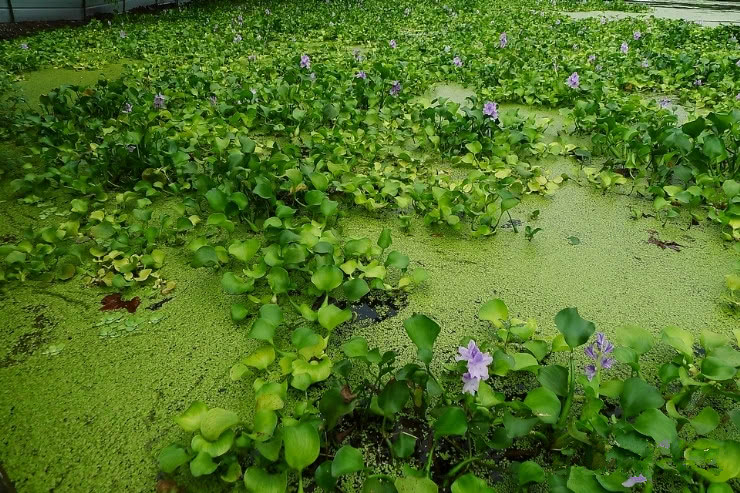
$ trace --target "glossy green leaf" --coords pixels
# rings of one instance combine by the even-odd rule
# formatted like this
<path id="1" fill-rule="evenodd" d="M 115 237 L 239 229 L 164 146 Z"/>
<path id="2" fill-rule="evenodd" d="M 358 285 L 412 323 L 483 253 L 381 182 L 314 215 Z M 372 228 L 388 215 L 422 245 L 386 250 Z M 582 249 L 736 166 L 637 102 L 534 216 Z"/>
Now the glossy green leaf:
<path id="1" fill-rule="evenodd" d="M 409 337 L 416 346 L 418 350 L 417 355 L 420 360 L 427 364 L 431 362 L 433 352 L 433 345 L 441 329 L 437 323 L 425 315 L 421 314 L 416 314 L 404 321 L 404 326 Z"/>
<path id="2" fill-rule="evenodd" d="M 561 406 L 560 401 L 555 393 L 547 388 L 543 387 L 539 387 L 529 392 L 524 400 L 524 404 L 531 410 L 532 414 L 545 423 L 552 424 L 556 423 L 559 417 Z"/>
<path id="3" fill-rule="evenodd" d="M 433 428 L 437 437 L 443 436 L 464 435 L 468 428 L 467 418 L 463 409 L 455 406 L 446 408 L 434 423 Z"/>
<path id="4" fill-rule="evenodd" d="M 316 461 L 319 455 L 320 443 L 320 438 L 318 433 L 312 425 L 308 423 L 303 423 L 293 426 L 283 427 L 283 436 L 285 455 L 285 459 L 289 466 L 294 469 L 300 471 L 304 469 Z"/>
<path id="5" fill-rule="evenodd" d="M 568 346 L 572 349 L 585 344 L 595 331 L 595 327 L 594 323 L 586 320 L 581 317 L 576 308 L 567 308 L 559 311 L 555 318 L 555 322 L 558 329 L 563 335 Z"/>
<path id="6" fill-rule="evenodd" d="M 336 453 L 332 463 L 331 470 L 332 476 L 337 477 L 347 474 L 350 474 L 362 470 L 364 467 L 364 459 L 361 451 L 349 445 L 344 445 Z"/>

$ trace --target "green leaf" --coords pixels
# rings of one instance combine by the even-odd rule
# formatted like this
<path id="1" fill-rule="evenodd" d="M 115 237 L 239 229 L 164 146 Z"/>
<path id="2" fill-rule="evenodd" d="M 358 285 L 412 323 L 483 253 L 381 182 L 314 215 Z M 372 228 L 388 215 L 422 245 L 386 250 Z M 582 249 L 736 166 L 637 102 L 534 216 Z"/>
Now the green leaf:
<path id="1" fill-rule="evenodd" d="M 430 479 L 426 477 L 420 477 L 409 476 L 401 478 L 397 478 L 394 483 L 396 489 L 398 493 L 438 493 L 438 486 Z"/>
<path id="2" fill-rule="evenodd" d="M 722 183 L 722 188 L 727 198 L 731 199 L 739 194 L 740 194 L 740 182 L 733 180 L 727 180 Z"/>
<path id="3" fill-rule="evenodd" d="M 226 195 L 220 190 L 216 188 L 212 188 L 205 195 L 205 196 L 212 210 L 219 212 L 224 212 L 226 207 L 227 199 Z"/>
<path id="4" fill-rule="evenodd" d="M 470 153 L 476 154 L 480 153 L 482 149 L 482 144 L 478 141 L 472 141 L 474 142 L 467 143 L 465 146 Z"/>
<path id="5" fill-rule="evenodd" d="M 378 239 L 377 244 L 379 246 L 384 250 L 388 248 L 392 243 L 391 230 L 387 228 L 384 228 L 381 233 Z"/>
<path id="6" fill-rule="evenodd" d="M 276 326 L 269 321 L 261 317 L 255 320 L 250 328 L 249 337 L 255 339 L 269 342 L 272 344 L 276 329 Z"/>
<path id="7" fill-rule="evenodd" d="M 654 408 L 659 408 L 663 406 L 664 401 L 659 391 L 653 386 L 638 377 L 633 377 L 625 381 L 624 384 L 620 402 L 626 417 L 634 416 L 647 409 Z"/>
<path id="8" fill-rule="evenodd" d="M 204 245 L 199 248 L 195 253 L 194 258 L 192 264 L 193 267 L 202 267 L 219 266 L 219 258 L 215 248 L 209 245 Z"/>
<path id="9" fill-rule="evenodd" d="M 210 475 L 218 468 L 218 464 L 214 462 L 209 454 L 205 452 L 200 452 L 190 463 L 190 468 L 192 476 L 196 478 L 205 475 Z"/>
<path id="10" fill-rule="evenodd" d="M 693 360 L 693 349 L 694 339 L 691 333 L 683 329 L 674 326 L 670 326 L 663 329 L 662 334 L 662 341 L 671 346 L 689 359 L 690 361 Z"/>
<path id="11" fill-rule="evenodd" d="M 242 473 L 241 465 L 237 462 L 233 462 L 229 464 L 226 472 L 219 477 L 224 481 L 230 483 L 234 483 L 241 477 Z"/>
<path id="12" fill-rule="evenodd" d="M 537 418 L 525 419 L 516 417 L 507 411 L 504 415 L 503 422 L 508 438 L 515 438 L 522 437 L 528 434 L 531 429 L 537 424 L 538 420 Z"/>
<path id="13" fill-rule="evenodd" d="M 336 327 L 349 320 L 352 318 L 352 312 L 348 309 L 343 310 L 333 304 L 328 304 L 320 308 L 318 312 L 318 320 L 321 326 L 325 328 L 326 330 L 331 331 Z"/>
<path id="14" fill-rule="evenodd" d="M 290 286 L 290 280 L 288 272 L 284 268 L 277 266 L 270 268 L 267 278 L 271 290 L 275 295 L 280 294 L 287 293 Z"/>
<path id="15" fill-rule="evenodd" d="M 437 323 L 425 315 L 420 314 L 416 314 L 404 321 L 404 326 L 409 337 L 418 349 L 417 355 L 419 359 L 428 365 L 431 361 L 433 353 L 432 352 L 434 343 L 441 329 Z"/>
<path id="16" fill-rule="evenodd" d="M 171 444 L 160 452 L 158 459 L 160 468 L 164 473 L 171 474 L 179 467 L 189 461 L 191 457 L 183 447 L 175 444 Z"/>
<path id="17" fill-rule="evenodd" d="M 690 423 L 698 435 L 706 435 L 712 432 L 719 425 L 720 417 L 717 411 L 710 407 L 705 407 L 696 417 L 690 420 Z"/>
<path id="18" fill-rule="evenodd" d="M 728 156 L 726 149 L 722 140 L 717 135 L 707 135 L 704 139 L 703 153 L 713 161 L 718 162 L 724 161 Z"/>
<path id="19" fill-rule="evenodd" d="M 409 257 L 399 252 L 394 250 L 389 253 L 384 264 L 388 267 L 393 267 L 402 270 L 406 269 L 409 265 L 410 261 Z"/>
<path id="20" fill-rule="evenodd" d="M 372 477 L 367 479 L 363 485 L 362 492 L 360 493 L 397 493 L 397 490 L 393 483 L 391 483 L 388 479 L 384 478 L 376 477 Z"/>
<path id="21" fill-rule="evenodd" d="M 721 483 L 740 476 L 740 443 L 733 440 L 720 441 L 720 440 L 699 439 L 684 452 L 687 464 L 698 474 L 709 481 L 716 483 Z"/>
<path id="22" fill-rule="evenodd" d="M 580 317 L 577 308 L 567 308 L 562 310 L 556 315 L 555 320 L 558 329 L 563 335 L 568 346 L 573 349 L 586 343 L 595 330 L 595 326 L 593 322 L 588 321 Z"/>
<path id="23" fill-rule="evenodd" d="M 674 442 L 677 438 L 676 425 L 674 421 L 657 409 L 647 409 L 640 414 L 635 420 L 633 424 L 634 429 L 639 433 L 652 438 L 657 444 L 665 441 Z"/>
<path id="24" fill-rule="evenodd" d="M 201 433 L 206 440 L 215 441 L 220 437 L 222 433 L 240 422 L 238 415 L 232 411 L 227 410 L 220 408 L 213 408 L 203 415 L 200 425 L 200 429 Z"/>
<path id="25" fill-rule="evenodd" d="M 233 303 L 231 306 L 231 316 L 233 321 L 238 322 L 245 319 L 248 314 L 249 314 L 249 310 L 247 306 L 241 303 Z"/>
<path id="26" fill-rule="evenodd" d="M 184 431 L 191 432 L 199 431 L 201 425 L 201 421 L 204 415 L 208 412 L 208 408 L 206 404 L 200 401 L 195 401 L 189 406 L 187 410 L 180 415 L 175 417 L 174 420 Z"/>
<path id="27" fill-rule="evenodd" d="M 465 434 L 468 428 L 465 412 L 461 407 L 452 406 L 445 409 L 433 425 L 436 437 L 457 435 L 461 436 Z"/>
<path id="28" fill-rule="evenodd" d="M 258 239 L 253 238 L 243 242 L 235 241 L 229 246 L 228 252 L 237 259 L 243 262 L 248 262 L 258 251 L 261 245 Z"/>
<path id="29" fill-rule="evenodd" d="M 506 304 L 500 299 L 495 299 L 487 302 L 480 308 L 478 316 L 481 320 L 486 320 L 492 323 L 495 327 L 500 328 L 503 326 L 503 321 L 508 320 L 509 314 Z"/>
<path id="30" fill-rule="evenodd" d="M 537 379 L 543 386 L 560 396 L 566 396 L 568 392 L 568 369 L 560 365 L 548 365 L 550 366 L 541 367 L 538 372 Z"/>
<path id="31" fill-rule="evenodd" d="M 607 490 L 603 488 L 598 481 L 594 472 L 582 466 L 573 466 L 571 468 L 567 483 L 567 488 L 574 493 L 607 493 Z"/>
<path id="32" fill-rule="evenodd" d="M 350 302 L 354 302 L 362 298 L 366 294 L 370 291 L 370 289 L 365 280 L 360 278 L 355 278 L 357 279 L 352 279 L 344 283 L 343 287 L 345 295 Z"/>
<path id="33" fill-rule="evenodd" d="M 545 479 L 545 473 L 541 466 L 535 462 L 531 461 L 526 461 L 519 466 L 518 477 L 519 485 L 523 486 L 530 483 L 542 483 Z"/>
<path id="34" fill-rule="evenodd" d="M 312 283 L 320 290 L 325 292 L 329 292 L 335 289 L 342 283 L 344 274 L 336 265 L 323 265 L 316 270 L 311 278 Z"/>
<path id="35" fill-rule="evenodd" d="M 237 276 L 232 272 L 225 272 L 222 278 L 221 284 L 224 291 L 230 295 L 240 295 L 252 291 L 254 287 L 254 280 L 245 281 Z"/>
<path id="36" fill-rule="evenodd" d="M 274 362 L 276 355 L 273 346 L 267 345 L 258 349 L 251 354 L 243 361 L 245 365 L 261 370 L 265 369 Z"/>
<path id="37" fill-rule="evenodd" d="M 320 438 L 318 433 L 314 427 L 308 423 L 301 423 L 294 426 L 283 427 L 283 439 L 284 443 L 285 459 L 289 466 L 297 471 L 301 471 L 316 461 L 319 455 L 320 447 Z"/>
<path id="38" fill-rule="evenodd" d="M 234 442 L 235 432 L 228 428 L 216 441 L 209 441 L 199 434 L 194 435 L 191 441 L 191 447 L 194 452 L 198 453 L 204 451 L 214 458 L 223 455 L 229 451 Z"/>
<path id="39" fill-rule="evenodd" d="M 332 461 L 326 460 L 316 468 L 314 475 L 316 483 L 323 491 L 335 491 L 336 487 L 337 479 L 333 476 L 331 471 L 332 467 Z"/>
<path id="40" fill-rule="evenodd" d="M 255 414 L 252 426 L 253 433 L 252 437 L 259 442 L 265 442 L 273 436 L 278 420 L 278 416 L 273 410 L 267 409 L 257 410 Z"/>
<path id="41" fill-rule="evenodd" d="M 364 459 L 361 451 L 349 445 L 345 445 L 340 448 L 335 455 L 331 468 L 331 476 L 338 477 L 342 475 L 349 474 L 362 470 L 364 467 Z"/>
<path id="42" fill-rule="evenodd" d="M 93 237 L 97 239 L 104 240 L 110 238 L 115 234 L 115 230 L 112 224 L 109 221 L 105 221 L 89 229 Z"/>
<path id="43" fill-rule="evenodd" d="M 378 396 L 378 404 L 385 416 L 390 416 L 399 412 L 402 410 L 409 398 L 409 389 L 407 384 L 405 381 L 393 380 L 388 382 Z"/>
<path id="44" fill-rule="evenodd" d="M 396 441 L 392 445 L 392 450 L 395 457 L 402 458 L 408 458 L 413 454 L 417 440 L 418 438 L 405 432 L 400 432 Z"/>
<path id="45" fill-rule="evenodd" d="M 530 391 L 524 400 L 524 404 L 530 409 L 535 416 L 545 423 L 552 424 L 557 422 L 561 408 L 561 404 L 557 396 L 553 391 L 543 387 L 539 387 Z"/>
<path id="46" fill-rule="evenodd" d="M 275 474 L 271 474 L 260 468 L 252 466 L 247 469 L 244 476 L 244 482 L 247 493 L 285 493 L 287 490 L 287 471 Z"/>
<path id="47" fill-rule="evenodd" d="M 451 493 L 495 493 L 495 490 L 489 486 L 484 480 L 477 477 L 473 473 L 468 473 L 457 478 L 451 486 Z"/>
<path id="48" fill-rule="evenodd" d="M 637 354 L 641 355 L 647 353 L 652 347 L 653 343 L 651 333 L 641 328 L 633 326 L 625 326 L 617 329 L 616 340 L 618 344 L 626 346 L 634 350 Z"/>

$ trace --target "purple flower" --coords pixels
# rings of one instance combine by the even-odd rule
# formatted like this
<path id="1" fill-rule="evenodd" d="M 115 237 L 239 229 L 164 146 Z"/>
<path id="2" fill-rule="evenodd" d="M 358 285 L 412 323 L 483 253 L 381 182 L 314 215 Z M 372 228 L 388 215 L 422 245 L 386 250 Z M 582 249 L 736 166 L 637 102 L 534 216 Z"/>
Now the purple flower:
<path id="1" fill-rule="evenodd" d="M 638 476 L 632 476 L 622 483 L 622 486 L 627 487 L 632 487 L 636 484 L 641 483 L 645 483 L 647 482 L 647 478 L 646 478 L 641 474 Z"/>
<path id="2" fill-rule="evenodd" d="M 558 25 L 562 24 L 561 23 L 561 20 L 559 19 L 557 20 L 556 20 L 555 24 Z"/>
<path id="3" fill-rule="evenodd" d="M 126 39 L 127 35 L 125 31 L 121 30 L 119 33 L 120 38 L 124 39 L 125 37 Z"/>
<path id="4" fill-rule="evenodd" d="M 499 41 L 500 43 L 500 48 L 504 48 L 507 46 L 508 42 L 508 40 L 506 32 L 502 32 L 500 35 Z"/>
<path id="5" fill-rule="evenodd" d="M 650 65 L 648 60 L 646 59 L 642 61 L 641 66 L 644 68 L 649 68 Z"/>
<path id="6" fill-rule="evenodd" d="M 702 86 L 703 84 L 703 83 L 702 79 L 698 79 L 694 81 L 694 85 L 697 86 Z"/>
<path id="7" fill-rule="evenodd" d="M 366 79 L 367 77 L 366 73 L 364 71 L 360 71 L 355 74 L 355 78 L 362 79 Z"/>
<path id="8" fill-rule="evenodd" d="M 234 44 L 235 43 L 238 43 L 242 41 L 243 38 L 242 37 L 240 34 L 236 34 L 233 39 Z"/>
<path id="9" fill-rule="evenodd" d="M 593 360 L 597 360 L 598 356 L 595 349 L 593 344 L 587 346 L 584 350 L 584 352 L 589 358 Z"/>
<path id="10" fill-rule="evenodd" d="M 739 92 L 736 96 L 736 100 L 740 101 L 740 94 Z"/>
<path id="11" fill-rule="evenodd" d="M 24 43 L 23 42 L 20 46 L 20 48 L 24 50 L 28 50 L 29 48 L 28 44 Z"/>
<path id="12" fill-rule="evenodd" d="M 628 52 L 629 48 L 627 42 L 624 42 L 621 44 L 620 51 L 625 54 Z"/>
<path id="13" fill-rule="evenodd" d="M 153 104 L 155 109 L 160 109 L 164 108 L 165 102 L 165 97 L 163 94 L 159 93 L 154 96 L 154 99 Z"/>
<path id="14" fill-rule="evenodd" d="M 572 48 L 574 51 L 577 50 L 578 50 L 579 46 L 578 44 L 574 44 L 573 43 Z"/>
<path id="15" fill-rule="evenodd" d="M 599 350 L 602 354 L 607 354 L 611 353 L 614 347 L 612 343 L 608 341 L 605 334 L 599 331 L 596 336 L 596 345 Z"/>
<path id="16" fill-rule="evenodd" d="M 588 57 L 588 61 L 589 63 L 593 63 L 596 59 L 596 55 L 593 54 Z"/>
<path id="17" fill-rule="evenodd" d="M 240 16 L 239 14 L 236 20 L 237 23 L 242 24 L 243 22 L 243 17 L 240 13 Z"/>
<path id="18" fill-rule="evenodd" d="M 449 53 L 451 49 L 452 48 L 448 45 L 447 44 L 444 48 L 444 52 L 447 53 Z M 738 62 L 740 65 L 740 60 Z"/>
<path id="19" fill-rule="evenodd" d="M 639 40 L 641 37 L 641 32 L 639 31 L 635 31 L 633 34 L 633 39 L 635 40 Z"/>
<path id="20" fill-rule="evenodd" d="M 393 81 L 392 86 L 390 90 L 390 95 L 395 96 L 397 96 L 400 92 L 402 90 L 402 86 L 399 81 L 395 80 L 397 81 Z"/>
<path id="21" fill-rule="evenodd" d="M 265 15 L 269 16 L 270 14 L 271 16 L 271 12 L 269 8 L 266 8 L 265 11 Z"/>
<path id="22" fill-rule="evenodd" d="M 489 101 L 484 104 L 483 110 L 483 114 L 490 117 L 495 120 L 498 119 L 498 114 L 497 103 Z"/>
<path id="23" fill-rule="evenodd" d="M 462 67 L 463 65 L 463 63 L 459 56 L 455 56 L 452 61 L 454 65 L 458 67 Z"/>
<path id="24" fill-rule="evenodd" d="M 310 69 L 311 63 L 310 57 L 306 54 L 301 55 L 300 63 L 300 67 L 303 68 Z"/>
<path id="25" fill-rule="evenodd" d="M 121 111 L 122 111 L 122 113 L 128 114 L 132 112 L 133 108 L 132 104 L 128 102 L 126 102 L 123 107 Z"/>
<path id="26" fill-rule="evenodd" d="M 590 382 L 593 379 L 597 372 L 596 366 L 592 364 L 585 366 L 585 374 Z"/>
<path id="27" fill-rule="evenodd" d="M 129 145 L 128 144 L 127 149 L 129 153 L 133 153 L 136 149 L 136 146 L 134 145 Z"/>
<path id="28" fill-rule="evenodd" d="M 666 439 L 658 443 L 658 445 L 660 448 L 669 449 L 670 447 L 670 441 Z"/>
<path id="29" fill-rule="evenodd" d="M 209 100 L 211 104 L 211 105 L 216 106 L 217 104 L 217 97 L 215 95 L 211 95 L 213 96 L 210 96 Z"/>
<path id="30" fill-rule="evenodd" d="M 599 72 L 602 70 L 602 65 L 598 64 L 600 65 L 596 65 L 595 69 L 598 73 Z"/>
<path id="31" fill-rule="evenodd" d="M 253 95 L 256 95 L 257 94 L 257 90 L 253 88 L 250 89 L 250 90 Z"/>
<path id="32" fill-rule="evenodd" d="M 252 54 L 248 56 L 248 60 L 251 61 L 256 61 L 257 57 L 255 54 Z"/>
<path id="33" fill-rule="evenodd" d="M 395 40 L 396 39 L 391 39 L 389 42 L 390 47 L 395 49 L 396 47 L 397 49 L 397 44 Z"/>
<path id="34" fill-rule="evenodd" d="M 309 80 L 310 78 L 311 82 L 315 82 L 316 78 L 316 74 L 313 72 L 309 75 Z"/>
<path id="35" fill-rule="evenodd" d="M 467 347 L 459 347 L 458 349 L 459 355 L 455 357 L 457 361 L 467 361 L 468 375 L 472 378 L 476 378 L 484 380 L 488 378 L 488 366 L 492 363 L 493 359 L 490 354 L 481 352 L 477 346 L 475 341 L 471 340 Z"/>
<path id="36" fill-rule="evenodd" d="M 568 78 L 566 81 L 566 85 L 573 89 L 577 89 L 578 88 L 580 83 L 579 76 L 577 72 L 573 72 Z"/>
<path id="37" fill-rule="evenodd" d="M 603 369 L 611 369 L 612 366 L 614 362 L 614 359 L 609 357 L 603 357 L 603 355 L 600 361 L 600 364 Z"/>
<path id="38" fill-rule="evenodd" d="M 480 379 L 472 377 L 469 373 L 465 373 L 462 378 L 463 384 L 463 393 L 468 393 L 474 396 L 479 387 Z"/>
<path id="39" fill-rule="evenodd" d="M 671 104 L 671 100 L 666 98 L 664 98 L 659 101 L 659 104 L 662 109 L 667 109 L 669 108 Z"/>

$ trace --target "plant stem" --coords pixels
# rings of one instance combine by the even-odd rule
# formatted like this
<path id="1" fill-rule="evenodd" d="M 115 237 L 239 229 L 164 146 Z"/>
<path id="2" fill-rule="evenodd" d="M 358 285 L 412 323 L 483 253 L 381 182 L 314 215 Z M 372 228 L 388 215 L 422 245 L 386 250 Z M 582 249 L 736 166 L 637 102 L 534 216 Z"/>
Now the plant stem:
<path id="1" fill-rule="evenodd" d="M 437 441 L 436 437 L 435 437 L 432 444 L 431 448 L 430 448 L 426 466 L 425 469 L 427 477 L 430 477 L 430 472 L 433 455 L 434 451 Z"/>

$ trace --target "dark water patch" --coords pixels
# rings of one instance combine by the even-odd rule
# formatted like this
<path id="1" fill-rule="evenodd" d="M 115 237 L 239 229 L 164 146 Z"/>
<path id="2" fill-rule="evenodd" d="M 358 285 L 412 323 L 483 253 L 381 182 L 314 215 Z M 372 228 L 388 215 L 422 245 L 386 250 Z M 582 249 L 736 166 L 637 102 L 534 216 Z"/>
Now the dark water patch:
<path id="1" fill-rule="evenodd" d="M 115 293 L 105 296 L 101 301 L 101 311 L 105 311 L 121 309 L 125 309 L 130 313 L 135 313 L 141 302 L 139 297 L 135 297 L 128 301 L 123 300 L 121 293 Z"/>
<path id="2" fill-rule="evenodd" d="M 21 363 L 34 353 L 37 349 L 49 340 L 48 334 L 43 330 L 38 329 L 31 332 L 25 333 L 20 337 L 4 360 L 0 361 L 0 367 L 4 368 Z"/>

